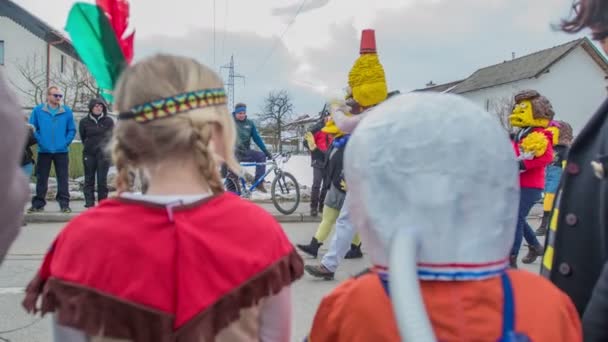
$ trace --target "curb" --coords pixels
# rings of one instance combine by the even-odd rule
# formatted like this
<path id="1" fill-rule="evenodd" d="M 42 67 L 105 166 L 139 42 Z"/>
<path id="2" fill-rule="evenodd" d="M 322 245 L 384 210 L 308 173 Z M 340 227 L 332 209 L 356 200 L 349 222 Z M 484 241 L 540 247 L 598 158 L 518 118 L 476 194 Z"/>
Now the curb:
<path id="1" fill-rule="evenodd" d="M 38 213 L 34 214 L 25 214 L 25 223 L 66 223 L 74 218 L 80 214 L 78 213 L 72 213 L 68 214 L 58 213 Z M 280 223 L 300 223 L 321 222 L 321 217 L 313 217 L 299 213 L 290 215 L 274 214 L 273 217 Z"/>

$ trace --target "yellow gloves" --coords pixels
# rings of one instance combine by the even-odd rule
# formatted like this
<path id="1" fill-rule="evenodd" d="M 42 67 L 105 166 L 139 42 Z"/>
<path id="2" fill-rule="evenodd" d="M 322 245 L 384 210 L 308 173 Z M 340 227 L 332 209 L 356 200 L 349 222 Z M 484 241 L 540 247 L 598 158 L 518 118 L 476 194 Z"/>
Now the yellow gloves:
<path id="1" fill-rule="evenodd" d="M 340 183 L 341 189 L 341 190 L 346 192 L 347 191 L 347 187 L 346 183 L 344 179 L 342 179 Z"/>
<path id="2" fill-rule="evenodd" d="M 308 145 L 309 150 L 312 151 L 316 150 L 317 148 L 313 134 L 310 132 L 306 132 L 305 136 L 304 137 Z"/>

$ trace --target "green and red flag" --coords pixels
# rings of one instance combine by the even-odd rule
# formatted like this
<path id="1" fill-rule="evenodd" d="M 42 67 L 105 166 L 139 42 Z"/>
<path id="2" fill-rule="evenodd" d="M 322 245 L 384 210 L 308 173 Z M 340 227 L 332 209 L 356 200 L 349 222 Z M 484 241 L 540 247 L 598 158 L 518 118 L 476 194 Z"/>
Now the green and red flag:
<path id="1" fill-rule="evenodd" d="M 84 3 L 79 2 L 73 5 L 69 13 L 66 26 L 66 30 L 70 35 L 73 45 L 81 59 L 95 79 L 101 91 L 101 95 L 109 102 L 113 102 L 112 92 L 121 73 L 131 62 L 133 58 L 133 49 L 134 33 L 127 34 L 129 15 L 129 4 L 127 0 L 97 0 L 96 4 Z"/>

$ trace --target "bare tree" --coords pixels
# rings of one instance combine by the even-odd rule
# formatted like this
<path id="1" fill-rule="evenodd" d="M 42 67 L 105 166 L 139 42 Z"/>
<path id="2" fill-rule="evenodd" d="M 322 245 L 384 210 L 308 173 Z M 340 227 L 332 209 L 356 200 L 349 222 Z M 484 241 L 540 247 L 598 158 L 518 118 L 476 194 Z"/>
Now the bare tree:
<path id="1" fill-rule="evenodd" d="M 495 115 L 501 125 L 509 133 L 513 130 L 509 120 L 509 117 L 513 109 L 514 101 L 513 97 L 502 97 L 489 101 L 488 111 Z"/>
<path id="2" fill-rule="evenodd" d="M 81 63 L 75 63 L 69 68 L 65 65 L 63 71 L 55 67 L 49 71 L 50 83 L 59 87 L 64 95 L 64 100 L 65 104 L 75 109 L 86 109 L 89 99 L 97 95 L 97 87 L 94 80 L 86 68 Z M 45 102 L 46 98 L 46 70 L 44 64 L 44 59 L 34 55 L 23 63 L 15 63 L 16 68 L 20 76 L 21 80 L 10 80 L 17 91 L 25 95 L 30 105 L 36 105 Z"/>
<path id="3" fill-rule="evenodd" d="M 283 147 L 281 135 L 282 136 L 283 129 L 293 114 L 293 104 L 291 103 L 291 99 L 287 91 L 281 90 L 282 91 L 270 92 L 267 96 L 259 118 L 261 122 L 268 125 L 267 127 L 272 128 L 273 134 L 277 143 L 277 148 L 278 152 L 282 152 Z"/>
<path id="4" fill-rule="evenodd" d="M 38 57 L 37 55 L 33 55 L 31 58 L 27 58 L 22 64 L 16 64 L 16 69 L 24 82 L 16 82 L 12 79 L 10 79 L 11 84 L 15 87 L 15 89 L 25 95 L 31 105 L 35 105 L 44 102 L 45 98 L 46 84 L 46 72 L 42 67 L 43 59 Z"/>
<path id="5" fill-rule="evenodd" d="M 92 77 L 84 66 L 76 62 L 70 70 L 65 70 L 61 72 L 55 69 L 51 72 L 51 81 L 63 91 L 65 103 L 72 108 L 87 109 L 88 103 L 89 100 L 97 95 L 97 87 Z"/>

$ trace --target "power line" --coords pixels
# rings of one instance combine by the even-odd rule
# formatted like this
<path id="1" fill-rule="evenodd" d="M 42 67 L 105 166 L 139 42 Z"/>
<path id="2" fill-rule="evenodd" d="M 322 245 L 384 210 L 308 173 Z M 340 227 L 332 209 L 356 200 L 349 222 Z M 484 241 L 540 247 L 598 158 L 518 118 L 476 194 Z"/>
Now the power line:
<path id="1" fill-rule="evenodd" d="M 222 41 L 222 45 L 221 49 L 222 53 L 221 54 L 221 58 L 224 59 L 225 55 L 225 45 L 227 32 L 227 27 L 229 8 L 229 4 L 228 6 L 229 0 L 225 0 L 225 9 L 224 24 Z"/>
<path id="2" fill-rule="evenodd" d="M 213 64 L 215 68 L 216 62 L 216 0 L 213 0 Z"/>
<path id="3" fill-rule="evenodd" d="M 295 20 L 302 10 L 307 0 L 302 0 L 302 1 L 294 16 L 292 18 L 278 39 L 275 40 L 273 45 L 267 56 L 262 61 L 262 63 L 260 67 L 255 70 L 259 71 L 262 70 L 272 55 L 278 44 L 278 42 L 281 42 L 284 36 L 295 21 Z"/>

